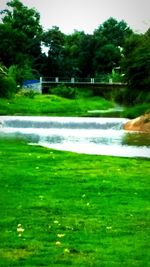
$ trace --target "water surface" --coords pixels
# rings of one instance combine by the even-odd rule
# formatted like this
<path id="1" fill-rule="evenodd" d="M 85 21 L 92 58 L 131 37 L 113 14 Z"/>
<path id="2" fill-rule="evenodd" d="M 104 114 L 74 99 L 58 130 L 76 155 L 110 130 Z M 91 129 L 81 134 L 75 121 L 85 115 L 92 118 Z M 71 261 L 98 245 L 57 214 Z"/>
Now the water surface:
<path id="1" fill-rule="evenodd" d="M 81 153 L 101 155 L 109 155 L 127 157 L 143 157 L 150 158 L 150 135 L 136 132 L 130 132 L 123 130 L 123 124 L 129 119 L 119 118 L 88 118 L 66 117 L 44 117 L 22 116 L 1 116 L 0 119 L 1 125 L 0 134 L 4 136 L 14 136 L 26 138 L 30 144 L 38 144 L 50 148 Z"/>

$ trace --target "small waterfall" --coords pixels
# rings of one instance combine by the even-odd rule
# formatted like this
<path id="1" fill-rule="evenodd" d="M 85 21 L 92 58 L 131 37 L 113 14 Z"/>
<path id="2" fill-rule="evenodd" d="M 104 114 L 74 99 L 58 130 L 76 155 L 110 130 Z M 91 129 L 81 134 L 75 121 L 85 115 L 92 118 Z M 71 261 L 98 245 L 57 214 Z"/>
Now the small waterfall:
<path id="1" fill-rule="evenodd" d="M 3 122 L 4 127 L 17 128 L 35 128 L 50 129 L 54 128 L 63 129 L 63 128 L 68 129 L 106 129 L 104 130 L 111 129 L 121 129 L 122 126 L 126 119 L 115 118 L 79 118 L 57 117 L 33 117 L 17 117 L 13 118 L 6 117 L 6 120 L 4 117 Z"/>

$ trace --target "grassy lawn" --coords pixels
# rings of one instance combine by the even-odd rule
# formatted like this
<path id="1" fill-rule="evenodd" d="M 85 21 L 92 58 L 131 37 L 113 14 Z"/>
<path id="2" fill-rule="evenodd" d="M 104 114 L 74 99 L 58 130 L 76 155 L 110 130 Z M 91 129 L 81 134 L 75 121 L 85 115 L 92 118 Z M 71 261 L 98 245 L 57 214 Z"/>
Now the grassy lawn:
<path id="1" fill-rule="evenodd" d="M 1 209 L 0 224 L 1 228 L 0 243 L 0 267 L 17 267 L 59 266 L 64 267 L 69 266 L 116 267 L 120 266 L 131 267 L 144 267 L 149 266 L 148 247 L 150 242 L 149 235 L 149 195 L 150 197 L 148 177 L 150 177 L 149 160 L 143 159 L 131 159 L 114 157 L 86 155 L 57 151 L 44 148 L 37 146 L 30 146 L 21 140 L 0 139 L 0 180 L 1 188 L 0 197 Z M 17 232 L 17 224 L 21 224 L 19 228 Z M 22 234 L 20 228 L 24 229 Z M 46 101 L 50 102 L 49 97 Z"/>
<path id="2" fill-rule="evenodd" d="M 14 98 L 10 99 L 0 99 L 0 115 L 34 115 L 57 116 L 87 116 L 89 110 L 97 110 L 106 109 L 114 107 L 113 103 L 103 98 L 99 97 L 83 97 L 75 99 L 68 99 L 60 97 L 53 95 L 36 95 L 32 100 L 32 98 L 16 95 Z"/>

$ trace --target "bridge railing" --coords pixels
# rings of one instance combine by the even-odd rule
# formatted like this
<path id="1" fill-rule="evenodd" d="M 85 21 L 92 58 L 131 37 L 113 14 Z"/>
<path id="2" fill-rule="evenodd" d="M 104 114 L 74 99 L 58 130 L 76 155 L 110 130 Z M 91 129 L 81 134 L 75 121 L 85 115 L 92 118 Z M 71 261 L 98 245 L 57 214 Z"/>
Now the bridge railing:
<path id="1" fill-rule="evenodd" d="M 72 77 L 70 78 L 66 77 L 60 78 L 62 77 L 40 77 L 40 80 L 28 80 L 23 83 L 23 88 L 30 89 L 28 90 L 33 90 L 39 93 L 43 93 L 46 88 L 46 91 L 48 87 L 52 87 L 56 85 L 56 86 L 61 84 L 70 85 L 74 85 L 77 87 L 85 87 L 85 86 L 95 88 L 99 87 L 100 88 L 106 88 L 110 89 L 115 87 L 120 88 L 125 85 L 127 84 L 123 83 L 113 83 L 112 80 L 109 80 L 109 82 L 104 82 L 100 79 L 96 78 L 82 78 Z"/>
<path id="2" fill-rule="evenodd" d="M 86 78 L 70 77 L 72 78 L 64 77 L 41 77 L 40 79 L 40 83 L 43 84 L 49 84 L 54 83 L 52 84 L 68 83 L 72 84 L 76 83 L 87 84 L 85 83 L 90 84 L 98 83 L 101 84 L 122 84 L 118 82 L 119 83 L 113 83 L 112 79 L 109 79 L 109 82 L 104 82 L 99 78 Z"/>

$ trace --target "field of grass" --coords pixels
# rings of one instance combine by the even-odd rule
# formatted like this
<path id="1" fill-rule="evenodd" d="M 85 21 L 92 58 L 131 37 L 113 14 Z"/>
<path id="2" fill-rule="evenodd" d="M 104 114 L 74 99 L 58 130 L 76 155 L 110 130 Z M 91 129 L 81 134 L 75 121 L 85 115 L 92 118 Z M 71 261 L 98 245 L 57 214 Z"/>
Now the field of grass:
<path id="1" fill-rule="evenodd" d="M 21 140 L 0 138 L 0 199 L 1 207 L 0 226 L 1 230 L 0 241 L 0 267 L 36 267 L 40 266 L 51 267 L 81 266 L 88 267 L 149 267 L 149 262 L 149 207 L 149 182 L 150 172 L 148 159 L 131 159 L 114 157 L 86 155 L 57 151 L 44 148 L 37 146 L 30 146 Z"/>
<path id="2" fill-rule="evenodd" d="M 0 115 L 34 115 L 57 116 L 87 116 L 89 110 L 95 110 L 106 109 L 114 107 L 114 103 L 111 102 L 103 98 L 99 97 L 88 97 L 84 98 L 84 97 L 73 99 L 68 99 L 53 95 L 36 95 L 33 99 L 28 97 L 17 95 L 14 98 L 10 99 L 0 99 Z"/>

